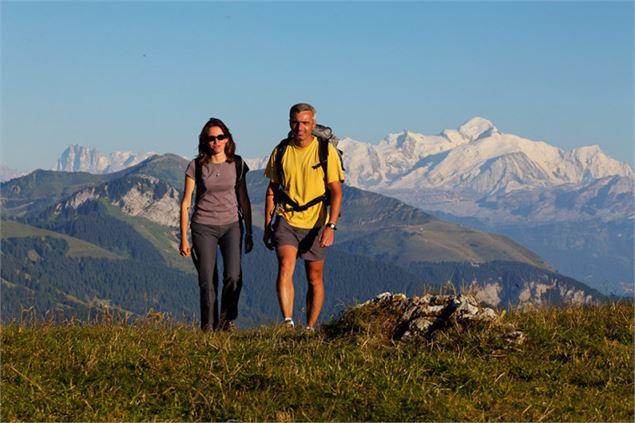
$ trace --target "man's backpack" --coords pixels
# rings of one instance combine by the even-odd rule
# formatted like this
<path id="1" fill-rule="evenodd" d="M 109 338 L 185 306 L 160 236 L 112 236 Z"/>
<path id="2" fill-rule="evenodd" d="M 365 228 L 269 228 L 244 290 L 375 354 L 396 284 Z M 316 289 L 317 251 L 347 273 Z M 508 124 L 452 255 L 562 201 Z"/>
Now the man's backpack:
<path id="1" fill-rule="evenodd" d="M 288 137 L 282 140 L 276 148 L 275 165 L 275 170 L 279 185 L 274 199 L 276 204 L 282 204 L 286 210 L 300 211 L 304 211 L 321 202 L 330 202 L 330 191 L 327 189 L 325 181 L 325 192 L 319 196 L 302 205 L 291 199 L 288 195 L 281 187 L 284 177 L 282 165 L 282 159 L 291 140 L 292 134 L 290 131 Z M 312 166 L 314 170 L 321 165 L 326 179 L 328 163 L 328 145 L 332 144 L 337 152 L 343 170 L 344 169 L 342 156 L 343 152 L 337 148 L 339 140 L 332 132 L 331 128 L 317 124 L 312 133 L 318 140 L 318 150 L 319 162 Z"/>

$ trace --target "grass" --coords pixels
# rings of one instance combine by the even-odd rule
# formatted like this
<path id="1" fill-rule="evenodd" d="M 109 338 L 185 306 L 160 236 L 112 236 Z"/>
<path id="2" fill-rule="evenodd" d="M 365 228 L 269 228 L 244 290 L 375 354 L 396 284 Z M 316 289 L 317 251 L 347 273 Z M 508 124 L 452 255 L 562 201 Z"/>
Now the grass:
<path id="1" fill-rule="evenodd" d="M 599 306 L 521 310 L 507 313 L 503 319 L 526 333 L 527 341 L 520 345 L 505 342 L 486 326 L 455 327 L 430 341 L 415 343 L 394 342 L 387 336 L 381 311 L 368 316 L 351 310 L 312 337 L 276 326 L 228 333 L 202 334 L 196 327 L 176 324 L 158 316 L 134 324 L 107 320 L 97 324 L 12 324 L 2 326 L 1 421 L 46 421 L 206 421 L 229 420 L 262 421 L 634 421 L 633 378 L 633 305 L 620 303 Z"/>

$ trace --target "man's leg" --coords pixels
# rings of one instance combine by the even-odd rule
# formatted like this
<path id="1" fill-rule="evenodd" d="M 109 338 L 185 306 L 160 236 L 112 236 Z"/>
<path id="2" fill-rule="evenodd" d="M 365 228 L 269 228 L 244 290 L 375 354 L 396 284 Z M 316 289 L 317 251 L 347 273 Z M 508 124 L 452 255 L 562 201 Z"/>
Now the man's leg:
<path id="1" fill-rule="evenodd" d="M 318 261 L 305 261 L 305 268 L 308 285 L 306 300 L 307 318 L 307 327 L 315 327 L 322 307 L 324 302 L 324 291 L 323 278 L 324 260 Z"/>
<path id="2" fill-rule="evenodd" d="M 277 290 L 279 304 L 284 319 L 292 318 L 294 297 L 293 275 L 295 268 L 297 252 L 297 248 L 291 245 L 281 245 L 276 248 L 278 263 Z"/>

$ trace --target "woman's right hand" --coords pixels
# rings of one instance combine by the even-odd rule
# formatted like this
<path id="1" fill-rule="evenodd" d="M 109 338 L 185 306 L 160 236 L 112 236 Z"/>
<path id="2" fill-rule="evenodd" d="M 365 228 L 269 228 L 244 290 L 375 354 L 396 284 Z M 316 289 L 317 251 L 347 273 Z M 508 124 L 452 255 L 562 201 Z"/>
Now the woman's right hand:
<path id="1" fill-rule="evenodd" d="M 189 243 L 187 240 L 182 240 L 179 247 L 180 255 L 186 257 L 190 256 L 191 251 Z"/>

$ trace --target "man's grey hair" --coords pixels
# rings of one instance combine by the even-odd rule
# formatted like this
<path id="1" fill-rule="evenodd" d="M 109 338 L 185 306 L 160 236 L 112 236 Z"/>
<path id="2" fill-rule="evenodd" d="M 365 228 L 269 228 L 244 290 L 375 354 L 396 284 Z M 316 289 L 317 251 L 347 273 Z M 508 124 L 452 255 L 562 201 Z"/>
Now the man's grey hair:
<path id="1" fill-rule="evenodd" d="M 292 106 L 289 113 L 290 119 L 297 113 L 309 111 L 312 112 L 313 117 L 313 121 L 316 122 L 317 112 L 315 108 L 311 105 L 307 103 L 299 103 Z"/>

